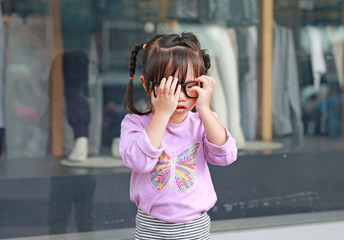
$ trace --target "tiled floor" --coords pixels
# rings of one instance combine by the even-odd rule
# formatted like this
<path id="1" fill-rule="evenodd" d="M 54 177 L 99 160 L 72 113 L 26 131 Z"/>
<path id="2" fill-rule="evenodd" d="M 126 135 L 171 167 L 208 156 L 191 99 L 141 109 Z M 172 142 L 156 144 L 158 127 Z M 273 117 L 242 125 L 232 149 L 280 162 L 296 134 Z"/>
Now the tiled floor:
<path id="1" fill-rule="evenodd" d="M 267 228 L 253 229 L 237 231 L 216 232 L 211 234 L 211 240 L 287 240 L 344 240 L 344 221 L 339 221 L 335 222 L 331 222 L 311 224 Z M 99 232 L 79 234 L 76 233 L 67 235 L 46 236 L 11 239 L 6 240 L 95 240 L 93 239 L 102 240 L 125 239 L 134 239 L 132 238 L 128 238 L 128 234 L 123 232 L 123 233 L 111 231 L 102 231 L 104 232 Z"/>
<path id="2" fill-rule="evenodd" d="M 298 240 L 344 240 L 344 211 L 334 211 L 330 212 L 305 214 L 295 214 L 283 216 L 264 217 L 235 220 L 215 221 L 212 224 L 212 229 L 211 240 Z M 62 235 L 44 236 L 4 239 L 2 240 L 96 240 L 125 240 L 134 239 L 134 228 L 117 230 L 102 231 L 87 233 L 74 233 Z"/>

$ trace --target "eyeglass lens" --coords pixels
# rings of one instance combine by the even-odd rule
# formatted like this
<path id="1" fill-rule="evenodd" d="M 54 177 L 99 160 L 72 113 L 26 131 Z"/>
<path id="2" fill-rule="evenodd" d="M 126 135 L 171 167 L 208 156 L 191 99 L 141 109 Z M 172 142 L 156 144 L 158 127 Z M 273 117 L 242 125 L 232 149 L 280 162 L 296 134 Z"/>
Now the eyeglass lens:
<path id="1" fill-rule="evenodd" d="M 187 97 L 192 98 L 196 98 L 198 97 L 197 93 L 198 92 L 191 88 L 198 85 L 198 82 L 194 81 L 192 81 L 182 84 L 178 83 L 180 86 L 181 84 L 182 89 L 186 95 Z M 157 93 L 155 88 L 159 86 L 160 85 L 160 81 L 158 82 L 153 82 L 152 85 L 153 92 L 155 97 L 157 97 Z"/>

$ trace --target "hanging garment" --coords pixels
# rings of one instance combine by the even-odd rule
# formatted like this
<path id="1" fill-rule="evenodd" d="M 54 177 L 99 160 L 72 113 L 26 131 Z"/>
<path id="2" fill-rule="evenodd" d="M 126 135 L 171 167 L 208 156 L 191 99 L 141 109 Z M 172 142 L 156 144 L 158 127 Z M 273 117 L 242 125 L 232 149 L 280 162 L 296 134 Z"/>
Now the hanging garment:
<path id="1" fill-rule="evenodd" d="M 16 157 L 33 157 L 46 156 L 48 150 L 49 134 L 49 118 L 44 116 L 49 106 L 49 81 L 50 59 L 48 31 L 48 19 L 44 16 L 26 16 L 25 21 L 16 14 L 12 14 L 8 34 L 7 59 L 7 65 L 5 74 L 6 82 L 5 96 L 6 120 L 6 137 L 7 155 L 9 158 Z"/>
<path id="2" fill-rule="evenodd" d="M 340 86 L 343 87 L 344 85 L 344 70 L 343 68 L 344 64 L 343 57 L 344 51 L 343 47 L 344 41 L 344 27 L 342 26 L 327 26 L 326 29 L 328 35 L 331 42 L 332 50 L 331 52 L 333 53 L 337 71 L 338 75 L 338 78 Z"/>
<path id="3" fill-rule="evenodd" d="M 317 52 L 324 64 L 326 70 L 321 74 L 318 87 L 308 81 L 303 82 L 301 92 L 302 98 L 302 112 L 305 129 L 305 134 L 310 135 L 323 135 L 331 137 L 338 137 L 341 133 L 341 108 L 342 104 L 340 87 L 343 83 L 343 50 L 344 32 L 342 27 L 330 26 L 306 26 L 301 31 L 301 44 L 303 52 L 307 55 L 301 59 L 303 65 L 301 75 L 305 80 L 310 79 L 314 79 L 314 67 L 319 67 L 313 64 L 314 53 L 312 51 L 311 42 L 311 37 L 318 37 L 317 41 L 312 40 L 316 42 Z M 313 35 L 309 34 L 309 27 L 317 34 Z"/>
<path id="4" fill-rule="evenodd" d="M 273 90 L 272 108 L 273 120 L 273 131 L 275 136 L 283 136 L 291 134 L 299 138 L 303 138 L 303 126 L 301 112 L 300 95 L 298 73 L 294 43 L 293 34 L 291 30 L 275 23 L 274 26 L 274 37 L 273 70 L 273 80 L 272 84 Z"/>
<path id="5" fill-rule="evenodd" d="M 245 137 L 244 137 L 240 121 L 240 107 L 237 64 L 235 54 L 227 30 L 223 21 L 216 21 L 214 22 L 205 22 L 202 24 L 185 24 L 175 25 L 174 28 L 170 28 L 167 24 L 160 24 L 158 27 L 158 33 L 173 33 L 186 31 L 193 32 L 199 38 L 202 48 L 207 50 L 208 54 L 214 58 L 211 69 L 212 69 L 215 63 L 217 67 L 212 70 L 217 70 L 218 79 L 213 75 L 216 81 L 221 84 L 224 98 L 220 97 L 212 100 L 218 100 L 218 102 L 213 102 L 213 106 L 215 111 L 220 115 L 226 108 L 227 112 L 227 123 L 221 123 L 228 127 L 232 135 L 235 139 L 239 148 L 243 147 L 245 143 Z M 213 89 L 221 94 L 221 89 Z M 217 97 L 217 92 L 212 93 Z M 209 75 L 213 73 L 209 71 Z"/>
<path id="6" fill-rule="evenodd" d="M 227 28 L 227 31 L 229 35 L 229 37 L 231 41 L 234 53 L 235 53 L 235 58 L 237 63 L 239 60 L 239 50 L 237 36 L 236 29 L 234 28 Z"/>
<path id="7" fill-rule="evenodd" d="M 256 139 L 257 125 L 257 110 L 258 106 L 257 101 L 258 98 L 257 93 L 257 48 L 258 40 L 257 27 L 255 26 L 244 28 L 237 28 L 237 34 L 239 50 L 240 54 L 239 61 L 239 76 L 240 98 L 241 119 L 241 123 L 244 134 L 246 139 L 252 140 Z"/>
<path id="8" fill-rule="evenodd" d="M 314 84 L 316 89 L 319 89 L 321 76 L 322 75 L 326 72 L 326 66 L 323 51 L 321 39 L 321 35 L 320 30 L 315 27 L 311 26 L 308 26 L 307 28 L 309 35 L 310 41 L 311 55 L 312 71 L 313 69 Z"/>
<path id="9" fill-rule="evenodd" d="M 326 86 L 328 90 L 327 95 L 323 101 L 318 104 L 317 109 L 320 115 L 320 129 L 319 127 L 320 133 L 330 137 L 341 137 L 341 127 L 342 123 L 341 119 L 342 115 L 342 100 L 341 91 L 338 79 L 338 75 L 337 71 L 334 57 L 332 53 L 325 53 L 325 59 L 327 70 L 326 74 L 322 75 L 322 82 Z"/>

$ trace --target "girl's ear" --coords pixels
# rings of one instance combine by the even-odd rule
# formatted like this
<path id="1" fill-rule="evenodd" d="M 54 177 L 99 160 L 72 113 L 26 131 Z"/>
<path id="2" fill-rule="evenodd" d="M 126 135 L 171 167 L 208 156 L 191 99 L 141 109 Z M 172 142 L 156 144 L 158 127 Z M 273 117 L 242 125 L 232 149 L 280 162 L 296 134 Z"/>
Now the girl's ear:
<path id="1" fill-rule="evenodd" d="M 151 89 L 149 86 L 147 90 L 147 85 L 146 80 L 145 80 L 143 75 L 140 75 L 140 80 L 148 96 L 149 94 L 150 96 Z"/>

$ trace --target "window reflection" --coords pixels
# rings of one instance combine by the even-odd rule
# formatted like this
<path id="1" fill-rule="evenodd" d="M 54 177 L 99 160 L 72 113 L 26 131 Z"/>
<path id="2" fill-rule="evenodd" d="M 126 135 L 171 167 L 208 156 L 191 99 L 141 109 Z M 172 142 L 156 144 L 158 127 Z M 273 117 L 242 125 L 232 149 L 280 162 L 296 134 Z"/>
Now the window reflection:
<path id="1" fill-rule="evenodd" d="M 48 215 L 49 233 L 52 234 L 62 234 L 68 232 L 68 227 L 73 220 L 70 218 L 74 217 L 74 221 L 77 229 L 80 232 L 88 232 L 94 230 L 95 220 L 95 212 L 94 195 L 96 187 L 96 181 L 93 175 L 84 175 L 82 176 L 72 176 L 60 178 L 56 177 L 51 179 L 49 202 L 49 211 Z"/>

